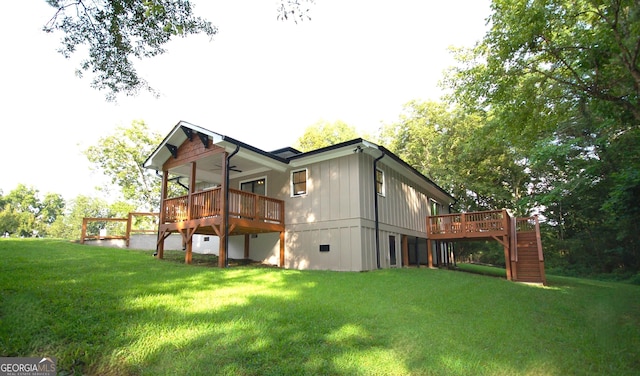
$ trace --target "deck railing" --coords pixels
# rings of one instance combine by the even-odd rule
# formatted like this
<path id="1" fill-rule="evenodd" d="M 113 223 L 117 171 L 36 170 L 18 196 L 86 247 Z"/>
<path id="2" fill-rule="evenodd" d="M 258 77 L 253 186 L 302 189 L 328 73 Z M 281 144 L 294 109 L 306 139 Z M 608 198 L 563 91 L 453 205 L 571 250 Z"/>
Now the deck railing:
<path id="1" fill-rule="evenodd" d="M 87 240 L 104 240 L 121 239 L 126 241 L 126 246 L 129 246 L 130 239 L 132 234 L 141 233 L 145 233 L 149 234 L 157 231 L 157 221 L 160 213 L 134 212 L 129 212 L 127 218 L 113 218 L 87 217 L 83 218 L 80 241 L 82 245 Z M 89 223 L 98 223 L 101 230 L 105 230 L 103 234 L 92 233 Z M 147 220 L 140 220 L 141 217 Z"/>
<path id="2" fill-rule="evenodd" d="M 461 236 L 465 235 L 474 234 L 480 236 L 492 233 L 502 233 L 509 230 L 509 216 L 504 209 L 495 211 L 487 211 L 467 213 L 460 213 L 431 216 L 428 217 L 428 227 L 430 235 L 434 235 L 457 234 Z"/>
<path id="3" fill-rule="evenodd" d="M 218 187 L 210 190 L 193 193 L 191 196 L 191 210 L 189 210 L 189 195 L 166 199 L 164 208 L 165 218 L 164 216 L 165 223 L 183 221 L 189 219 L 198 219 L 219 216 L 222 214 L 222 189 Z M 229 214 L 231 217 L 242 218 L 260 221 L 278 223 L 284 223 L 284 201 L 248 192 L 233 189 L 229 189 Z"/>

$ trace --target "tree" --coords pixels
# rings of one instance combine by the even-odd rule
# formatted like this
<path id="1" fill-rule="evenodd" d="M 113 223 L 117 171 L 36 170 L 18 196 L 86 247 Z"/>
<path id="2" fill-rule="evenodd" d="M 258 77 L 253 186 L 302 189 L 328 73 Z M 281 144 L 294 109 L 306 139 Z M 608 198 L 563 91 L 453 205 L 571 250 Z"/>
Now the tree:
<path id="1" fill-rule="evenodd" d="M 348 125 L 342 121 L 338 120 L 332 123 L 321 120 L 316 123 L 306 128 L 304 134 L 295 142 L 294 147 L 302 151 L 309 151 L 351 140 L 357 138 L 358 134 L 355 128 Z"/>
<path id="2" fill-rule="evenodd" d="M 430 102 L 413 101 L 406 104 L 398 122 L 385 126 L 381 135 L 382 143 L 412 166 L 456 197 L 456 210 L 470 211 L 508 208 L 525 215 L 530 209 L 523 200 L 529 180 L 525 172 L 526 166 L 519 151 L 507 142 L 500 133 L 485 126 L 488 119 L 479 113 L 467 114 L 459 108 L 451 107 L 442 102 Z"/>
<path id="3" fill-rule="evenodd" d="M 69 207 L 63 216 L 59 216 L 51 226 L 50 233 L 52 237 L 71 240 L 80 240 L 83 220 L 84 217 L 104 218 L 113 217 L 115 216 L 110 212 L 108 203 L 103 199 L 80 195 L 71 201 Z M 99 233 L 99 228 L 97 223 L 90 223 L 88 230 L 89 233 Z"/>
<path id="4" fill-rule="evenodd" d="M 51 193 L 47 193 L 42 202 L 42 208 L 40 213 L 40 217 L 43 222 L 48 225 L 52 224 L 60 215 L 62 215 L 66 205 L 64 198 L 59 194 Z"/>
<path id="5" fill-rule="evenodd" d="M 161 136 L 155 132 L 151 132 L 143 120 L 133 121 L 129 127 L 117 126 L 116 133 L 100 139 L 96 145 L 91 146 L 86 150 L 85 154 L 96 170 L 102 171 L 103 174 L 111 178 L 112 184 L 120 188 L 123 198 L 132 202 L 138 209 L 150 211 L 155 210 L 159 207 L 160 189 L 160 180 L 153 171 L 144 168 L 142 164 L 161 141 Z"/>
<path id="6" fill-rule="evenodd" d="M 113 101 L 118 94 L 135 95 L 142 89 L 156 93 L 151 87 L 138 73 L 134 65 L 135 60 L 153 57 L 166 52 L 165 46 L 174 37 L 185 37 L 189 35 L 202 33 L 210 37 L 215 35 L 218 29 L 205 19 L 195 15 L 191 0 L 100 0 L 96 1 L 78 0 L 45 0 L 49 5 L 55 8 L 55 13 L 42 29 L 46 32 L 62 32 L 63 36 L 59 52 L 68 58 L 79 50 L 86 48 L 88 56 L 82 60 L 76 74 L 81 77 L 86 71 L 95 74 L 90 85 L 99 90 L 106 90 L 106 98 Z M 278 19 L 300 21 L 310 19 L 309 10 L 305 5 L 313 4 L 313 0 L 283 0 L 277 5 Z"/>
<path id="7" fill-rule="evenodd" d="M 54 222 L 57 217 L 61 215 L 65 207 L 65 202 L 61 195 L 50 193 L 45 196 L 44 200 L 40 199 L 39 191 L 33 187 L 28 187 L 23 184 L 18 184 L 18 186 L 7 195 L 0 198 L 1 207 L 0 208 L 0 230 L 3 234 L 8 233 L 23 237 L 40 236 L 46 236 L 50 224 Z"/>
<path id="8" fill-rule="evenodd" d="M 566 261 L 602 271 L 640 269 L 640 234 L 637 227 L 640 217 L 633 205 L 637 204 L 639 159 L 640 137 L 640 8 L 635 0 L 575 0 L 494 0 L 489 21 L 491 28 L 480 43 L 471 51 L 457 51 L 458 65 L 448 76 L 445 82 L 453 91 L 452 98 L 469 112 L 486 113 L 489 129 L 499 130 L 516 149 L 523 150 L 531 180 L 529 206 L 538 206 L 549 219 L 548 230 L 555 232 L 555 250 L 569 256 Z M 616 220 L 622 213 L 624 220 Z"/>
<path id="9" fill-rule="evenodd" d="M 135 94 L 141 89 L 152 90 L 146 81 L 139 76 L 133 64 L 134 59 L 150 58 L 166 52 L 164 45 L 175 36 L 184 37 L 191 34 L 203 33 L 209 36 L 215 35 L 217 30 L 210 22 L 194 15 L 192 4 L 187 0 L 160 1 L 156 0 L 110 0 L 94 1 L 72 0 L 47 0 L 47 3 L 57 10 L 43 29 L 47 32 L 61 31 L 64 35 L 60 51 L 67 59 L 83 45 L 87 48 L 88 58 L 82 61 L 77 73 L 80 77 L 85 72 L 90 72 L 95 74 L 91 84 L 94 88 L 107 90 L 107 99 L 113 100 L 121 92 L 131 95 Z"/>
<path id="10" fill-rule="evenodd" d="M 313 4 L 315 0 L 282 0 L 278 6 L 278 19 L 286 21 L 290 19 L 297 23 L 298 21 L 311 20 L 310 13 L 310 8 L 304 6 L 305 2 L 309 6 Z"/>

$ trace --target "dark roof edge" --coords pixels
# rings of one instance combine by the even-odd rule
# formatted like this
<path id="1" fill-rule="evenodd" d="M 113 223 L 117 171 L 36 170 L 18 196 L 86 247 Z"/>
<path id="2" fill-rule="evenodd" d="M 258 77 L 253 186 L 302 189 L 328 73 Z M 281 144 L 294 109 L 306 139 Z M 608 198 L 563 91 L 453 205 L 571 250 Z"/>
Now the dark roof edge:
<path id="1" fill-rule="evenodd" d="M 297 154 L 301 154 L 304 153 L 299 150 L 292 147 L 284 147 L 272 151 L 269 153 L 276 154 L 289 151 L 290 152 Z"/>
<path id="2" fill-rule="evenodd" d="M 288 158 L 288 160 L 292 160 L 326 152 L 337 149 L 347 146 L 354 145 L 362 142 L 366 140 L 360 138 L 347 141 L 336 144 L 306 152 L 293 156 Z"/>
<path id="3" fill-rule="evenodd" d="M 220 135 L 222 136 L 222 140 L 233 144 L 241 148 L 249 150 L 261 155 L 275 160 L 285 164 L 289 163 L 288 159 L 280 157 L 276 155 L 253 146 L 240 141 L 225 135 Z"/>

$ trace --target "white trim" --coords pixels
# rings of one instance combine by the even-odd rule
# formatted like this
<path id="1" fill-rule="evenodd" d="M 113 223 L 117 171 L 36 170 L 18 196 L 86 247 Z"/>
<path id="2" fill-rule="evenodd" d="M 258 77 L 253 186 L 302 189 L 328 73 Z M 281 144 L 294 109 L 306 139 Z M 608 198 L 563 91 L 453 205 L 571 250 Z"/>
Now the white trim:
<path id="1" fill-rule="evenodd" d="M 296 169 L 291 171 L 290 174 L 290 197 L 297 197 L 306 196 L 308 193 L 309 189 L 308 185 L 309 177 L 309 169 L 305 167 L 305 168 Z M 305 171 L 305 189 L 304 193 L 300 193 L 296 194 L 294 191 L 293 174 L 297 172 L 302 172 L 300 171 Z"/>

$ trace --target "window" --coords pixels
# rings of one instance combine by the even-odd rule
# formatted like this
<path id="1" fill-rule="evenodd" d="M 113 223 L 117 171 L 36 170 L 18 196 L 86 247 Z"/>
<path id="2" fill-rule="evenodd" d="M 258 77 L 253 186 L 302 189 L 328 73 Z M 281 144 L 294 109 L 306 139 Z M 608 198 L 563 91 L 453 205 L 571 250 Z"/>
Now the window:
<path id="1" fill-rule="evenodd" d="M 434 216 L 438 215 L 441 212 L 437 209 L 439 209 L 439 205 L 436 201 L 432 200 L 431 201 L 431 215 Z"/>
<path id="2" fill-rule="evenodd" d="M 302 170 L 294 171 L 291 174 L 291 196 L 299 196 L 307 194 L 307 168 Z"/>
<path id="3" fill-rule="evenodd" d="M 266 195 L 266 179 L 264 178 L 255 180 L 242 182 L 240 184 L 240 190 L 247 192 L 249 192 L 260 195 Z"/>
<path id="4" fill-rule="evenodd" d="M 376 193 L 380 195 L 384 196 L 385 193 L 384 188 L 384 174 L 382 170 L 376 169 L 376 174 L 375 178 L 376 182 Z"/>

